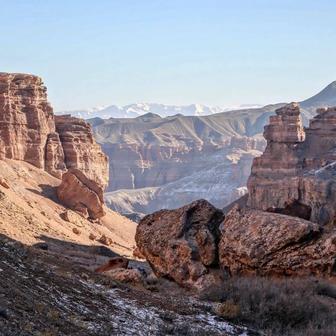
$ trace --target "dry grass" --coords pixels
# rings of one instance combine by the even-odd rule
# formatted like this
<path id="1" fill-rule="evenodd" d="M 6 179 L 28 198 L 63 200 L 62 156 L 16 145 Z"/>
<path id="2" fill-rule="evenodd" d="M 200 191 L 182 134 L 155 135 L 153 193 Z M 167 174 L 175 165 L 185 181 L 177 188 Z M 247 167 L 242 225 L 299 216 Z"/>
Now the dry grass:
<path id="1" fill-rule="evenodd" d="M 279 336 L 291 335 L 310 336 L 336 336 L 336 286 L 325 281 L 313 279 L 285 279 L 281 280 L 262 278 L 233 278 L 226 281 L 224 286 L 214 288 L 201 296 L 204 299 L 217 302 L 214 306 L 214 310 L 218 315 L 231 320 L 236 323 L 241 324 L 245 324 L 256 329 L 264 331 L 266 335 Z"/>

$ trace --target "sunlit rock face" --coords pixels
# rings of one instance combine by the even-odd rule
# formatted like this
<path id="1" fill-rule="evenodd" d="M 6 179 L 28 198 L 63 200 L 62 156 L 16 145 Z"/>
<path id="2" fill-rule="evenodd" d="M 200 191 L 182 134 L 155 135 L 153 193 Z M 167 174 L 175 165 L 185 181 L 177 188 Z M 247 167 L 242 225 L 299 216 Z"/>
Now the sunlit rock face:
<path id="1" fill-rule="evenodd" d="M 66 115 L 64 116 L 55 116 L 56 128 L 61 140 L 64 153 L 64 161 L 68 169 L 72 168 L 76 168 L 83 172 L 87 177 L 95 181 L 99 184 L 100 187 L 104 189 L 107 185 L 108 181 L 108 158 L 102 151 L 100 145 L 97 144 L 94 138 L 90 124 L 81 119 L 80 119 Z"/>
<path id="2" fill-rule="evenodd" d="M 94 180 L 103 188 L 107 185 L 108 177 L 108 159 L 94 140 L 91 126 L 81 119 L 64 116 L 55 118 L 52 108 L 47 99 L 47 90 L 40 77 L 28 74 L 22 74 L 0 73 L 0 160 L 4 158 L 25 161 L 43 170 L 60 179 L 67 168 L 76 168 L 83 172 L 87 177 Z"/>
<path id="3" fill-rule="evenodd" d="M 59 177 L 61 172 L 65 169 L 63 158 L 63 154 L 58 136 L 55 133 L 55 125 L 53 111 L 47 100 L 46 88 L 43 84 L 42 79 L 33 75 L 0 73 L 0 158 L 6 158 L 25 161 L 30 163 L 39 168 L 45 169 L 52 174 Z M 55 146 L 60 149 L 55 150 Z"/>
<path id="4" fill-rule="evenodd" d="M 266 149 L 261 157 L 254 159 L 251 175 L 248 181 L 249 198 L 248 205 L 253 208 L 287 214 L 304 218 L 320 224 L 325 224 L 335 221 L 336 207 L 336 108 L 317 109 L 317 114 L 310 122 L 309 126 L 304 130 L 301 122 L 299 105 L 293 103 L 278 110 L 276 117 L 270 117 L 270 124 L 265 127 L 264 135 L 267 141 Z"/>

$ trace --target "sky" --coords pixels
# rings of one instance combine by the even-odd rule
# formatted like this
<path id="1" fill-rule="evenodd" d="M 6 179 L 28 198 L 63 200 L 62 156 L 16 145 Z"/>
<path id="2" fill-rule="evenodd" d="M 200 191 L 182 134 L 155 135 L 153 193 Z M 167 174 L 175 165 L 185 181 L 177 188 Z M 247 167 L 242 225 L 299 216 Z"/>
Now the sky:
<path id="1" fill-rule="evenodd" d="M 49 98 L 56 111 L 67 110 L 114 104 L 121 105 L 138 102 L 154 102 L 168 104 L 183 104 L 200 103 L 209 105 L 228 106 L 240 104 L 260 104 L 298 100 L 309 97 L 336 79 L 336 24 L 335 19 L 336 1 L 330 0 L 122 0 L 0 0 L 0 71 L 32 73 L 41 76 L 48 88 Z"/>

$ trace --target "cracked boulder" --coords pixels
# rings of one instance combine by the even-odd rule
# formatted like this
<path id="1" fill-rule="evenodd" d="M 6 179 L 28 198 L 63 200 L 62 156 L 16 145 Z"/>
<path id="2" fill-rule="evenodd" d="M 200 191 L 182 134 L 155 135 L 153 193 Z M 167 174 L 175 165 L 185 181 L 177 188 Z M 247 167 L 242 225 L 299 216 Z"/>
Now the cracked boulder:
<path id="1" fill-rule="evenodd" d="M 283 276 L 287 275 L 306 276 L 312 275 L 331 276 L 336 276 L 336 231 L 329 231 L 325 228 L 321 228 L 318 224 L 299 218 L 294 218 L 289 216 L 248 209 L 240 210 L 236 205 L 227 215 L 221 227 L 221 238 L 219 246 L 219 258 L 221 268 L 232 275 L 270 275 Z"/>
<path id="2" fill-rule="evenodd" d="M 182 286 L 202 289 L 212 284 L 217 279 L 216 266 L 218 269 L 218 258 L 219 226 L 222 221 L 224 216 L 222 211 L 217 209 L 205 200 L 199 200 L 181 208 L 173 210 L 162 210 L 154 213 L 143 218 L 138 225 L 135 239 L 140 253 L 144 256 L 151 266 L 156 275 L 160 277 L 164 277 L 172 279 Z"/>

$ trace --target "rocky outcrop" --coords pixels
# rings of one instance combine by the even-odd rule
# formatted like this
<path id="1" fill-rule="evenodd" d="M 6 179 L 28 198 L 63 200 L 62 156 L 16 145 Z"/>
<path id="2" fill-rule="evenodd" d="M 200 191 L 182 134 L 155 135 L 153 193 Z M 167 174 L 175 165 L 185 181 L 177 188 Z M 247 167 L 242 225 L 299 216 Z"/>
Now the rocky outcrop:
<path id="1" fill-rule="evenodd" d="M 69 168 L 76 168 L 80 170 L 89 178 L 95 181 L 104 189 L 108 182 L 108 157 L 101 151 L 101 147 L 95 141 L 90 124 L 87 123 L 83 120 L 66 115 L 64 116 L 55 116 L 56 128 L 61 140 L 64 153 L 64 161 L 68 169 Z"/>
<path id="2" fill-rule="evenodd" d="M 91 127 L 84 120 L 67 117 L 56 117 L 56 124 L 52 108 L 47 99 L 47 91 L 41 78 L 33 75 L 0 73 L 0 160 L 5 158 L 24 161 L 44 170 L 59 179 L 67 168 L 78 168 L 90 178 L 95 180 L 102 187 L 107 186 L 108 176 L 108 166 L 107 157 L 103 154 L 93 138 Z"/>
<path id="3" fill-rule="evenodd" d="M 0 158 L 6 158 L 25 161 L 39 168 L 44 169 L 53 175 L 60 176 L 60 174 L 65 168 L 63 160 L 63 155 L 59 140 L 55 132 L 55 127 L 53 111 L 47 100 L 46 88 L 40 78 L 36 76 L 24 74 L 16 74 L 0 73 Z M 60 149 L 54 150 L 55 145 Z"/>
<path id="4" fill-rule="evenodd" d="M 276 117 L 270 117 L 270 125 L 266 126 L 264 134 L 267 141 L 267 146 L 262 156 L 254 160 L 250 177 L 248 181 L 249 198 L 248 205 L 253 208 L 297 216 L 322 224 L 326 224 L 335 221 L 336 215 L 336 199 L 335 195 L 336 185 L 336 108 L 319 109 L 316 116 L 310 122 L 309 127 L 303 130 L 298 105 L 293 103 L 278 110 Z"/>
<path id="5" fill-rule="evenodd" d="M 140 252 L 148 261 L 157 276 L 166 277 L 171 278 L 181 285 L 199 289 L 212 283 L 217 278 L 214 270 L 218 264 L 218 260 L 217 247 L 219 239 L 219 226 L 223 219 L 223 213 L 204 200 L 200 200 L 189 205 L 176 210 L 163 210 L 147 216 L 141 220 L 138 226 L 135 239 Z"/>
<path id="6" fill-rule="evenodd" d="M 286 275 L 305 276 L 315 275 L 336 276 L 336 232 L 326 232 L 317 224 L 298 218 L 248 209 L 240 210 L 235 206 L 227 215 L 221 229 L 221 238 L 219 246 L 219 257 L 221 269 L 228 271 L 232 275 L 275 275 L 282 276 Z"/>
<path id="7" fill-rule="evenodd" d="M 54 132 L 49 134 L 47 140 L 45 148 L 45 170 L 50 174 L 61 179 L 63 172 L 67 169 L 64 161 L 64 156 L 63 147 L 60 140 L 58 133 Z"/>
<path id="8" fill-rule="evenodd" d="M 104 203 L 103 198 L 103 189 L 93 180 L 88 179 L 82 171 L 71 167 L 62 177 L 62 181 L 57 190 L 57 195 L 59 199 L 63 204 L 82 215 L 83 217 L 93 219 L 98 219 L 104 216 L 105 212 L 103 207 Z"/>
<path id="9" fill-rule="evenodd" d="M 8 183 L 5 178 L 0 177 L 0 186 L 6 189 L 10 189 L 10 187 Z"/>

